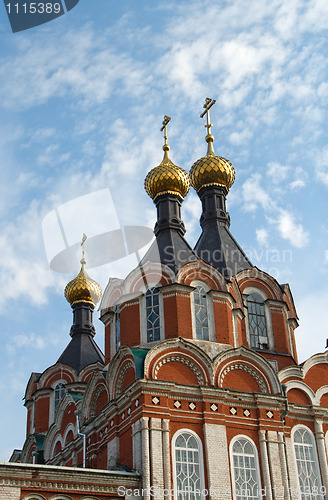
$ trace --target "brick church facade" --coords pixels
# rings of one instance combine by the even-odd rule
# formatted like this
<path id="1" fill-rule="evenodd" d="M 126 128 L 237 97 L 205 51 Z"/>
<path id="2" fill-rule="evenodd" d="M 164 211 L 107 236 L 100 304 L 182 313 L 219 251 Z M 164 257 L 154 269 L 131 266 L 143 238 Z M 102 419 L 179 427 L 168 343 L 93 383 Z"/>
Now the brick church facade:
<path id="1" fill-rule="evenodd" d="M 163 161 L 148 173 L 144 186 L 158 209 L 154 242 L 137 267 L 124 280 L 110 279 L 100 301 L 100 318 L 105 328 L 105 350 L 104 355 L 94 340 L 93 310 L 101 295 L 100 286 L 86 274 L 84 257 L 79 275 L 66 286 L 65 295 L 73 310 L 72 340 L 57 362 L 43 373 L 32 373 L 26 389 L 27 436 L 22 450 L 14 450 L 10 464 L 0 466 L 0 498 L 32 500 L 86 500 L 128 498 L 187 500 L 213 499 L 232 500 L 286 500 L 327 498 L 328 484 L 328 367 L 326 354 L 316 354 L 302 364 L 298 364 L 294 335 L 298 320 L 290 288 L 253 266 L 230 232 L 230 220 L 225 200 L 236 174 L 231 163 L 214 152 L 209 113 L 213 101 L 207 100 L 204 107 L 207 118 L 207 154 L 194 163 L 189 174 L 171 162 L 167 140 L 168 116 L 164 120 L 165 141 Z M 186 242 L 181 206 L 191 184 L 202 201 L 201 234 L 194 249 Z"/>

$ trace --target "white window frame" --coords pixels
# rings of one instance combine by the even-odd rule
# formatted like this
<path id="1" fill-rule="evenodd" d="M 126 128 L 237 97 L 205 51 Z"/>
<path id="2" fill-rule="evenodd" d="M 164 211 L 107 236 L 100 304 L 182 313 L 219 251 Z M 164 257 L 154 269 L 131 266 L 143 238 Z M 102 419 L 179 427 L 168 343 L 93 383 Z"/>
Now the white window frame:
<path id="1" fill-rule="evenodd" d="M 163 295 L 162 297 L 161 289 L 157 281 L 156 283 L 148 282 L 147 287 L 143 287 L 142 293 L 144 294 L 140 298 L 140 335 L 141 345 L 145 345 L 150 346 L 155 345 L 161 342 L 165 339 L 164 318 Z M 147 326 L 146 303 L 146 295 L 147 290 L 153 288 L 157 288 L 159 291 L 159 308 L 160 330 L 160 339 L 152 342 L 148 342 L 147 337 Z"/>
<path id="2" fill-rule="evenodd" d="M 199 436 L 193 431 L 184 427 L 183 429 L 180 429 L 173 435 L 171 443 L 172 468 L 173 474 L 173 480 L 174 500 L 178 499 L 177 481 L 176 468 L 176 441 L 179 436 L 186 433 L 192 435 L 196 440 L 198 445 L 199 467 L 200 488 L 200 493 L 199 500 L 205 500 L 205 485 L 204 462 L 203 447 L 202 442 Z M 186 496 L 186 500 L 189 500 L 189 495 L 188 498 Z"/>
<path id="3" fill-rule="evenodd" d="M 300 495 L 300 500 L 317 500 L 321 499 L 324 500 L 325 496 L 322 493 L 322 489 L 323 489 L 321 473 L 315 437 L 311 429 L 304 425 L 299 424 L 293 427 L 291 435 L 292 439 L 294 457 L 295 461 L 295 465 L 297 473 L 297 477 Z M 318 485 L 318 493 L 311 494 L 306 492 L 304 493 L 301 492 L 301 482 L 300 482 L 298 466 L 296 455 L 295 446 L 295 433 L 299 430 L 303 430 L 307 431 L 311 439 L 312 443 L 312 448 L 314 455 L 314 463 L 316 468 Z"/>
<path id="4" fill-rule="evenodd" d="M 200 280 L 193 280 L 190 285 L 195 288 L 199 286 L 203 287 L 206 293 L 207 308 L 209 337 L 208 341 L 216 342 L 215 336 L 214 319 L 214 315 L 213 300 L 209 293 L 211 291 L 211 287 L 205 282 Z M 192 328 L 193 338 L 196 340 L 204 340 L 202 339 L 197 339 L 196 330 L 195 306 L 194 299 L 194 293 L 192 291 L 190 301 L 191 306 Z"/>
<path id="5" fill-rule="evenodd" d="M 254 500 L 255 497 L 237 495 L 236 487 L 235 483 L 236 479 L 235 472 L 233 457 L 233 446 L 238 440 L 243 439 L 247 441 L 251 444 L 254 451 L 254 458 L 255 462 L 257 479 L 258 489 L 258 494 L 256 498 L 259 500 L 263 498 L 262 495 L 261 477 L 260 470 L 259 462 L 258 451 L 257 447 L 253 440 L 248 436 L 240 434 L 241 435 L 234 436 L 230 442 L 229 449 L 229 454 L 231 474 L 232 487 L 233 497 L 234 500 L 245 500 L 250 499 Z"/>
<path id="6" fill-rule="evenodd" d="M 274 337 L 273 333 L 272 324 L 271 313 L 270 308 L 267 302 L 268 298 L 264 291 L 258 287 L 249 286 L 243 291 L 243 295 L 246 300 L 245 307 L 246 331 L 249 348 L 254 349 L 259 349 L 251 346 L 251 341 L 249 320 L 248 313 L 248 304 L 247 300 L 249 295 L 254 294 L 252 293 L 259 295 L 263 300 L 264 311 L 265 315 L 267 335 L 268 341 L 268 350 L 274 351 Z"/>
<path id="7" fill-rule="evenodd" d="M 49 399 L 50 399 L 49 404 L 49 427 L 54 421 L 56 416 L 55 405 L 55 387 L 60 383 L 66 386 L 67 382 L 67 381 L 63 379 L 59 379 L 54 382 L 51 386 L 53 390 L 53 391 Z"/>

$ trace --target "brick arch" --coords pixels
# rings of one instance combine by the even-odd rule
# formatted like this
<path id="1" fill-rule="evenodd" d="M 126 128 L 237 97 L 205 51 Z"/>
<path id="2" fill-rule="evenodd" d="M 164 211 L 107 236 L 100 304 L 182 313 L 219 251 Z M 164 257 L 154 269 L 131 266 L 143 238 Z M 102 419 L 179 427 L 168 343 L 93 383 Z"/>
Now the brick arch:
<path id="1" fill-rule="evenodd" d="M 175 280 L 175 275 L 173 271 L 168 267 L 164 265 L 154 262 L 147 261 L 142 267 L 138 267 L 133 270 L 126 278 L 124 282 L 124 294 L 126 294 L 144 291 L 147 287 L 147 283 L 151 283 L 158 284 L 158 286 L 164 286 L 173 283 Z"/>
<path id="2" fill-rule="evenodd" d="M 120 368 L 117 378 L 115 386 L 115 397 L 116 397 L 121 394 L 126 387 L 136 379 L 134 361 L 130 359 L 127 359 Z"/>
<path id="3" fill-rule="evenodd" d="M 171 380 L 174 376 L 174 381 L 181 382 L 180 378 L 177 379 L 177 375 L 173 376 L 173 374 L 169 375 L 169 367 L 176 373 L 178 368 L 178 364 L 185 378 L 189 374 L 192 380 L 197 380 L 197 385 L 211 385 L 213 377 L 212 362 L 208 355 L 200 348 L 195 344 L 180 337 L 175 339 L 169 339 L 162 342 L 151 349 L 147 354 L 144 363 L 144 377 L 150 379 L 160 379 Z"/>
<path id="4" fill-rule="evenodd" d="M 312 402 L 310 397 L 305 391 L 300 388 L 295 387 L 290 389 L 287 391 L 288 401 L 295 404 L 308 406 L 312 405 Z"/>
<path id="5" fill-rule="evenodd" d="M 250 364 L 240 361 L 231 363 L 218 373 L 217 382 L 218 387 L 240 390 L 246 392 L 255 392 L 268 393 L 270 390 L 262 374 Z"/>
<path id="6" fill-rule="evenodd" d="M 204 385 L 204 379 L 200 369 L 190 360 L 181 355 L 172 355 L 164 358 L 158 362 L 154 371 L 154 379 L 176 382 L 188 385 Z"/>
<path id="7" fill-rule="evenodd" d="M 101 384 L 96 387 L 96 388 L 92 396 L 91 401 L 90 416 L 92 417 L 98 414 L 100 410 L 109 400 L 107 389 L 105 385 L 106 384 Z"/>
<path id="8" fill-rule="evenodd" d="M 71 497 L 67 495 L 58 494 L 58 495 L 51 496 L 49 499 L 50 500 L 72 500 L 72 497 Z"/>
<path id="9" fill-rule="evenodd" d="M 262 290 L 268 298 L 281 301 L 283 300 L 283 293 L 277 281 L 273 277 L 262 271 L 256 267 L 249 270 L 244 270 L 240 272 L 236 275 L 236 279 L 240 289 L 242 293 L 244 289 L 248 287 L 254 287 Z"/>
<path id="10" fill-rule="evenodd" d="M 22 496 L 22 500 L 46 500 L 44 496 L 38 494 L 32 493 L 33 494 L 29 494 L 23 497 Z"/>
<path id="11" fill-rule="evenodd" d="M 179 271 L 177 277 L 177 282 L 182 284 L 189 285 L 194 281 L 198 280 L 207 283 L 211 289 L 218 290 L 226 291 L 227 289 L 226 283 L 224 278 L 220 272 L 211 266 L 202 261 L 197 261 L 191 263 L 185 264 Z"/>

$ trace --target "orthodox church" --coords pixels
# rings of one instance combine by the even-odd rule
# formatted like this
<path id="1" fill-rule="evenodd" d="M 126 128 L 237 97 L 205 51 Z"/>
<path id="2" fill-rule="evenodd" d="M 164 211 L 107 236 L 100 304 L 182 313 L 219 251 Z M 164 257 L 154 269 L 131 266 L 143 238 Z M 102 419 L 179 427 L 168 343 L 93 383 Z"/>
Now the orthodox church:
<path id="1" fill-rule="evenodd" d="M 253 265 L 229 231 L 230 220 L 225 201 L 235 178 L 235 170 L 230 161 L 214 153 L 209 110 L 215 101 L 207 98 L 202 115 L 207 117 L 207 154 L 195 162 L 188 173 L 171 161 L 167 139 L 168 117 L 164 117 L 164 159 L 146 175 L 145 188 L 156 206 L 155 240 L 137 267 L 124 280 L 110 279 L 102 297 L 99 285 L 87 275 L 84 251 L 80 274 L 66 286 L 65 295 L 73 310 L 72 339 L 56 363 L 42 373 L 32 373 L 26 389 L 27 432 L 23 450 L 15 450 L 9 464 L 0 465 L 0 492 L 7 491 L 5 499 L 43 500 L 47 499 L 88 500 L 119 498 L 190 500 L 325 499 L 328 488 L 328 367 L 326 354 L 316 354 L 302 364 L 298 364 L 294 335 L 298 320 L 290 288 Z M 195 189 L 202 203 L 201 233 L 194 249 L 187 243 L 180 207 L 191 186 Z M 100 300 L 100 317 L 105 329 L 104 355 L 94 340 L 93 311 Z"/>

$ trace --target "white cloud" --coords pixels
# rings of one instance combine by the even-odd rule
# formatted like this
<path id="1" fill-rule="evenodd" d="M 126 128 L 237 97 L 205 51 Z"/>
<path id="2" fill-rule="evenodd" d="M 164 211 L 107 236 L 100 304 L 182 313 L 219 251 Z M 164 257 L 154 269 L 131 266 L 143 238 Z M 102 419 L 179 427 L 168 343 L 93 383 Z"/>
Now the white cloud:
<path id="1" fill-rule="evenodd" d="M 119 89 L 133 95 L 139 94 L 143 91 L 147 77 L 139 67 L 137 62 L 123 52 L 115 52 L 104 36 L 94 33 L 88 26 L 76 31 L 71 30 L 58 36 L 58 33 L 35 39 L 23 35 L 18 44 L 18 56 L 12 59 L 3 60 L 0 68 L 3 84 L 0 90 L 4 106 L 12 108 L 22 107 L 27 108 L 45 103 L 52 97 L 62 97 L 68 94 L 72 94 L 84 104 L 101 103 Z"/>
<path id="2" fill-rule="evenodd" d="M 47 293 L 50 289 L 54 290 L 63 289 L 65 282 L 63 278 L 51 271 L 47 264 L 43 247 L 41 228 L 42 215 L 42 211 L 39 205 L 33 202 L 26 212 L 17 217 L 14 223 L 10 223 L 3 227 L 0 237 L 0 252 L 2 256 L 0 264 L 0 284 L 2 291 L 0 299 L 0 309 L 4 307 L 9 300 L 15 300 L 19 299 L 33 303 L 35 305 L 41 305 L 47 302 Z"/>
<path id="3" fill-rule="evenodd" d="M 283 209 L 277 218 L 276 223 L 281 237 L 289 241 L 294 247 L 301 248 L 306 246 L 309 241 L 309 234 L 303 228 L 302 224 L 296 222 L 294 215 L 290 213 Z"/>
<path id="4" fill-rule="evenodd" d="M 302 179 L 296 179 L 290 184 L 290 188 L 293 190 L 301 189 L 302 188 L 306 185 L 304 180 Z"/>
<path id="5" fill-rule="evenodd" d="M 269 236 L 268 231 L 264 228 L 258 228 L 260 229 L 256 229 L 256 238 L 259 244 L 263 246 L 265 246 L 268 244 L 268 240 Z"/>
<path id="6" fill-rule="evenodd" d="M 243 184 L 242 189 L 243 198 L 244 204 L 244 209 L 247 211 L 255 211 L 259 206 L 266 210 L 270 210 L 274 204 L 269 195 L 267 191 L 261 186 L 262 178 L 260 174 L 252 174 L 248 180 Z"/>
<path id="7" fill-rule="evenodd" d="M 268 165 L 267 174 L 275 184 L 279 183 L 285 180 L 289 174 L 290 168 L 289 166 L 280 164 L 276 162 L 270 162 Z"/>
<path id="8" fill-rule="evenodd" d="M 319 181 L 323 182 L 324 184 L 328 186 L 328 146 L 320 151 L 318 151 L 315 155 L 315 159 L 314 159 L 316 170 L 316 175 Z"/>

